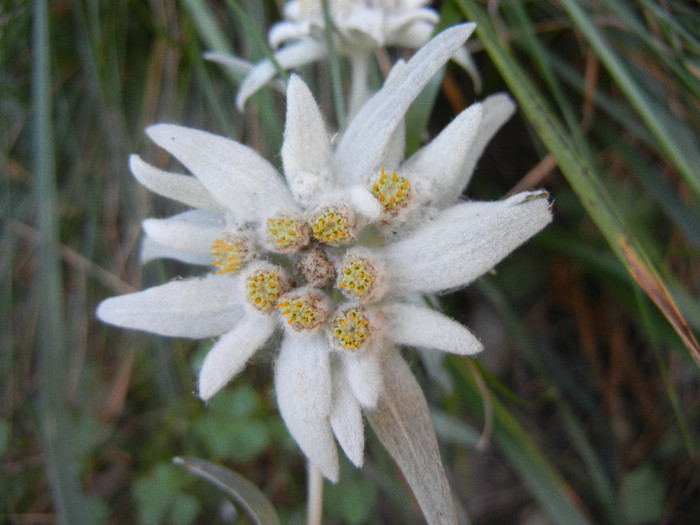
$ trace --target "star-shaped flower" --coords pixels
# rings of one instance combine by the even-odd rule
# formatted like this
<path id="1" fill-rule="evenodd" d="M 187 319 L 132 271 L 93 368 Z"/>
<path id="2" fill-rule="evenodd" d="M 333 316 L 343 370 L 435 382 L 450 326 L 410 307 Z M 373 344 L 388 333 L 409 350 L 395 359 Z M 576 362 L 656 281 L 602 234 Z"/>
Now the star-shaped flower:
<path id="1" fill-rule="evenodd" d="M 460 48 L 474 27 L 467 24 L 446 30 L 420 49 L 408 63 L 396 65 L 384 87 L 362 107 L 334 149 L 319 109 L 304 81 L 294 75 L 288 85 L 286 126 L 282 154 L 284 177 L 254 151 L 236 142 L 201 131 L 168 124 L 149 127 L 148 136 L 178 159 L 195 177 L 161 171 L 132 156 L 131 167 L 137 178 L 152 190 L 196 208 L 165 220 L 145 220 L 147 257 L 166 256 L 201 264 L 209 256 L 217 271 L 199 278 L 181 280 L 102 302 L 97 315 L 107 323 L 169 336 L 218 338 L 204 360 L 199 380 L 199 395 L 206 400 L 227 384 L 257 350 L 282 334 L 275 363 L 275 386 L 280 412 L 291 434 L 314 466 L 333 482 L 339 477 L 336 440 L 353 464 L 362 465 L 364 445 L 363 412 L 405 473 L 429 522 L 452 507 L 425 398 L 397 349 L 401 345 L 466 355 L 481 351 L 482 345 L 465 327 L 442 314 L 414 302 L 422 294 L 443 292 L 464 286 L 486 272 L 552 220 L 546 192 L 525 192 L 497 202 L 457 202 L 486 143 L 514 109 L 505 96 L 495 96 L 464 111 L 433 141 L 403 161 L 403 118 L 409 105 L 435 72 Z"/>
<path id="2" fill-rule="evenodd" d="M 332 0 L 329 4 L 333 27 L 334 47 L 340 55 L 349 58 L 352 70 L 350 105 L 351 115 L 369 96 L 367 80 L 370 55 L 379 48 L 390 47 L 419 48 L 429 40 L 439 19 L 438 12 L 426 6 L 429 0 Z M 268 38 L 278 65 L 285 70 L 293 70 L 310 63 L 323 59 L 328 53 L 324 31 L 326 26 L 321 0 L 293 0 L 285 3 L 283 11 L 285 19 L 273 25 L 269 32 Z M 248 98 L 273 79 L 277 73 L 272 61 L 265 59 L 255 65 L 242 82 L 237 97 L 237 105 L 241 109 Z M 470 55 L 465 48 L 459 47 L 453 54 L 452 59 L 463 67 L 470 75 L 478 93 L 481 88 L 481 79 Z M 208 53 L 206 57 L 227 65 L 240 65 L 240 61 L 219 53 Z"/>

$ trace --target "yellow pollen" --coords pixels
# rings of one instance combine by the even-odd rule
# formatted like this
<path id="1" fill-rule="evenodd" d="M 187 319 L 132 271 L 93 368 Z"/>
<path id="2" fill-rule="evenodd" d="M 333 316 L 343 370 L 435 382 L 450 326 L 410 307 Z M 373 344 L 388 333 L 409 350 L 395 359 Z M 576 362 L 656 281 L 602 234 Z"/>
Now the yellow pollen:
<path id="1" fill-rule="evenodd" d="M 253 258 L 250 252 L 248 239 L 242 236 L 227 235 L 214 241 L 211 246 L 212 265 L 217 267 L 216 273 L 234 273 L 241 269 L 243 265 Z"/>
<path id="2" fill-rule="evenodd" d="M 297 251 L 309 242 L 309 234 L 307 225 L 301 217 L 285 215 L 277 215 L 267 219 L 267 233 L 272 242 L 273 248 L 277 251 L 285 253 Z"/>
<path id="3" fill-rule="evenodd" d="M 282 316 L 290 327 L 297 331 L 310 330 L 320 325 L 326 319 L 327 311 L 324 301 L 321 295 L 313 292 L 307 292 L 300 295 L 280 302 L 276 305 L 280 310 Z"/>
<path id="4" fill-rule="evenodd" d="M 283 278 L 277 272 L 272 269 L 265 269 L 263 270 L 258 270 L 248 277 L 248 297 L 251 303 L 259 310 L 264 313 L 269 313 L 277 303 L 279 297 L 285 290 L 285 284 Z"/>
<path id="5" fill-rule="evenodd" d="M 353 308 L 337 314 L 332 323 L 331 332 L 333 339 L 338 346 L 353 352 L 357 351 L 365 341 L 369 335 L 369 321 L 361 309 L 357 308 Z"/>
<path id="6" fill-rule="evenodd" d="M 313 235 L 318 240 L 333 246 L 338 246 L 344 244 L 353 240 L 353 235 L 348 225 L 350 220 L 348 209 L 334 209 L 333 208 L 323 210 L 312 215 L 309 221 Z"/>
<path id="7" fill-rule="evenodd" d="M 410 187 L 408 179 L 401 177 L 394 171 L 391 177 L 387 177 L 382 166 L 378 180 L 372 183 L 371 190 L 372 194 L 378 199 L 383 206 L 386 214 L 393 215 L 397 214 L 399 209 L 406 206 L 410 197 Z"/>
<path id="8" fill-rule="evenodd" d="M 347 296 L 362 298 L 373 289 L 376 276 L 376 270 L 370 261 L 362 257 L 350 258 L 350 261 L 346 260 L 337 285 L 340 290 Z"/>

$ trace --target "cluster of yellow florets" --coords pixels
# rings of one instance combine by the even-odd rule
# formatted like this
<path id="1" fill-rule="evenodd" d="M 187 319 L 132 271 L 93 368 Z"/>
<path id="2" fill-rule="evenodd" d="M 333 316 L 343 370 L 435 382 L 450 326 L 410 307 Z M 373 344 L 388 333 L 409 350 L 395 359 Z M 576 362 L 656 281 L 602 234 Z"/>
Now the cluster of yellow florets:
<path id="1" fill-rule="evenodd" d="M 343 312 L 339 313 L 335 316 L 331 330 L 332 336 L 337 345 L 343 348 L 354 352 L 364 343 L 369 334 L 369 321 L 360 308 L 352 308 Z"/>
<path id="2" fill-rule="evenodd" d="M 362 297 L 372 290 L 374 283 L 374 268 L 369 262 L 359 258 L 350 260 L 342 269 L 337 287 L 347 295 Z"/>
<path id="3" fill-rule="evenodd" d="M 410 187 L 408 179 L 401 177 L 394 171 L 391 176 L 387 176 L 383 166 L 379 178 L 372 184 L 371 193 L 378 199 L 384 208 L 385 212 L 392 215 L 397 213 L 399 209 L 407 205 L 410 197 Z"/>
<path id="4" fill-rule="evenodd" d="M 277 303 L 280 295 L 284 293 L 286 287 L 280 272 L 271 269 L 267 270 L 259 270 L 252 273 L 247 279 L 247 285 L 248 301 L 257 309 L 265 313 L 270 312 Z"/>
<path id="5" fill-rule="evenodd" d="M 349 211 L 335 208 L 328 208 L 312 216 L 310 223 L 313 235 L 319 241 L 333 246 L 337 246 L 350 243 L 353 239 L 350 222 Z"/>
<path id="6" fill-rule="evenodd" d="M 286 320 L 287 324 L 297 331 L 313 329 L 322 323 L 326 319 L 327 311 L 323 298 L 318 294 L 310 292 L 299 295 L 284 297 L 277 305 L 283 318 Z"/>
<path id="7" fill-rule="evenodd" d="M 247 238 L 240 236 L 227 236 L 215 240 L 211 246 L 212 264 L 217 267 L 216 273 L 234 273 L 241 269 L 242 266 L 251 259 L 251 255 Z"/>
<path id="8" fill-rule="evenodd" d="M 294 251 L 295 248 L 306 245 L 309 241 L 309 236 L 308 227 L 304 221 L 298 217 L 286 216 L 274 216 L 267 219 L 267 231 L 271 239 L 275 249 L 282 252 L 289 251 Z"/>

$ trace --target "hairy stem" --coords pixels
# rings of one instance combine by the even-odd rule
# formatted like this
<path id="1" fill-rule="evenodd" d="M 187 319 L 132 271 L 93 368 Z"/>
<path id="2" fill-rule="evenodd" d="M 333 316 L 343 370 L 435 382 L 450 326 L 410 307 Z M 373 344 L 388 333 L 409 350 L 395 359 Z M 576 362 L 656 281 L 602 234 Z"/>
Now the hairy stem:
<path id="1" fill-rule="evenodd" d="M 320 525 L 321 521 L 323 497 L 323 478 L 320 472 L 309 462 L 308 465 L 308 508 L 307 525 Z"/>

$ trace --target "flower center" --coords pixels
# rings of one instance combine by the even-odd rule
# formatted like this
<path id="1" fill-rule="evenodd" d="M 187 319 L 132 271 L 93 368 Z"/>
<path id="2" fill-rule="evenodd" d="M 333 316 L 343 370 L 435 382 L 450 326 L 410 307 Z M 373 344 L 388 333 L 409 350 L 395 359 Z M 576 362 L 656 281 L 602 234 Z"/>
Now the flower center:
<path id="1" fill-rule="evenodd" d="M 360 308 L 352 308 L 336 314 L 332 324 L 331 332 L 334 342 L 341 348 L 354 352 L 363 344 L 369 335 L 369 320 Z"/>
<path id="2" fill-rule="evenodd" d="M 264 313 L 269 313 L 273 308 L 277 302 L 281 294 L 285 293 L 286 287 L 281 268 L 272 267 L 255 271 L 247 277 L 247 299 L 255 308 Z"/>
<path id="3" fill-rule="evenodd" d="M 281 314 L 289 326 L 297 331 L 310 330 L 320 325 L 327 318 L 328 310 L 324 298 L 320 294 L 313 292 L 295 293 L 286 294 L 277 305 Z"/>
<path id="4" fill-rule="evenodd" d="M 393 215 L 398 213 L 399 209 L 406 206 L 411 195 L 410 185 L 408 179 L 401 177 L 394 171 L 391 176 L 386 175 L 383 167 L 381 167 L 379 178 L 372 184 L 371 192 L 380 202 L 384 208 L 385 212 Z"/>
<path id="5" fill-rule="evenodd" d="M 353 240 L 354 236 L 352 232 L 353 222 L 351 218 L 349 210 L 344 207 L 337 207 L 325 208 L 312 214 L 309 221 L 314 237 L 321 242 L 326 243 L 332 246 L 337 246 L 349 243 Z"/>
<path id="6" fill-rule="evenodd" d="M 338 288 L 347 296 L 362 297 L 372 290 L 376 275 L 376 271 L 373 265 L 367 259 L 359 257 L 352 257 L 347 259 L 342 269 L 339 277 Z"/>
<path id="7" fill-rule="evenodd" d="M 301 252 L 297 260 L 296 269 L 299 275 L 303 278 L 305 283 L 311 286 L 318 287 L 322 287 L 333 282 L 336 277 L 336 271 L 333 263 L 328 257 L 323 248 L 316 246 L 311 247 L 311 248 Z"/>
<path id="8" fill-rule="evenodd" d="M 288 215 L 277 215 L 267 219 L 267 231 L 272 241 L 272 245 L 276 251 L 285 252 L 292 252 L 309 243 L 309 234 L 308 227 L 302 219 L 296 216 Z"/>
<path id="9" fill-rule="evenodd" d="M 239 236 L 227 235 L 214 241 L 211 246 L 212 264 L 218 268 L 215 273 L 234 273 L 241 269 L 244 264 L 252 259 L 249 241 L 245 236 Z"/>

